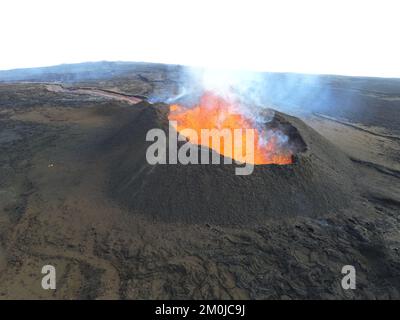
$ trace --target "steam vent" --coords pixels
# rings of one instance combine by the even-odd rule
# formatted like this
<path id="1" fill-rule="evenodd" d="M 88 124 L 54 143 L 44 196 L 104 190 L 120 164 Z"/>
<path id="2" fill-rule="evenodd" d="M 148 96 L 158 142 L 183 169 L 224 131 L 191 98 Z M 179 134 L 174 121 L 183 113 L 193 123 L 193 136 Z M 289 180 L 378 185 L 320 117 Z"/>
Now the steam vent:
<path id="1" fill-rule="evenodd" d="M 110 194 L 117 202 L 133 211 L 140 213 L 152 219 L 182 223 L 208 223 L 229 225 L 240 224 L 256 224 L 267 217 L 276 217 L 302 215 L 316 217 L 334 213 L 349 206 L 355 193 L 352 184 L 352 165 L 349 159 L 338 149 L 299 119 L 274 111 L 273 119 L 266 124 L 270 129 L 279 128 L 288 138 L 288 143 L 293 153 L 289 164 L 256 164 L 251 175 L 235 175 L 236 164 L 229 165 L 223 164 L 223 157 L 220 165 L 196 164 L 162 164 L 150 165 L 146 159 L 146 150 L 153 142 L 146 142 L 146 134 L 150 129 L 158 128 L 168 133 L 168 123 L 170 112 L 170 106 L 165 104 L 153 104 L 143 101 L 132 108 L 131 114 L 124 127 L 107 141 L 111 149 L 112 160 L 110 166 Z M 210 153 L 215 151 L 208 149 Z"/>

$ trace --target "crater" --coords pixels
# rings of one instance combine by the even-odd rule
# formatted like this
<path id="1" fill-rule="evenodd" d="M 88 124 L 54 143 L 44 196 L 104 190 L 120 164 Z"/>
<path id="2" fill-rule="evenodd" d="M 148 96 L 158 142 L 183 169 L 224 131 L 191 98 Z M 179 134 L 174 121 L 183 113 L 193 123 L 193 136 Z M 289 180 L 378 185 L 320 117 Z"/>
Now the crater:
<path id="1" fill-rule="evenodd" d="M 131 119 L 121 130 L 114 132 L 106 144 L 112 146 L 109 152 L 110 196 L 121 205 L 150 219 L 157 219 L 169 222 L 190 223 L 208 223 L 224 225 L 239 224 L 256 224 L 271 216 L 275 218 L 301 215 L 313 217 L 320 217 L 336 213 L 352 204 L 355 192 L 353 184 L 353 164 L 343 152 L 299 119 L 276 111 L 273 118 L 266 125 L 269 130 L 281 130 L 288 138 L 288 144 L 293 152 L 294 162 L 289 165 L 256 165 L 252 174 L 244 176 L 235 175 L 236 165 L 212 164 L 160 164 L 150 165 L 146 159 L 146 150 L 153 143 L 146 141 L 146 132 L 157 127 L 167 132 L 169 126 L 168 119 L 170 105 L 141 102 L 132 109 Z"/>

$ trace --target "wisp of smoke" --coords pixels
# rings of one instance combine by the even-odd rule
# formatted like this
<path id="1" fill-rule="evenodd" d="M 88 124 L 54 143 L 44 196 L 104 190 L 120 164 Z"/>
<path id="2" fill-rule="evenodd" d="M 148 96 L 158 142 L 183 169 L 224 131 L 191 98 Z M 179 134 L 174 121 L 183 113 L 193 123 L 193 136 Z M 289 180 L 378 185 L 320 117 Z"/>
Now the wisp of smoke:
<path id="1" fill-rule="evenodd" d="M 190 67 L 182 67 L 179 74 L 179 78 L 175 80 L 177 85 L 174 90 L 174 94 L 166 92 L 161 96 L 153 97 L 152 102 L 160 101 L 170 104 L 179 104 L 187 108 L 198 106 L 200 99 L 205 93 L 210 92 L 222 98 L 226 101 L 233 101 L 237 111 L 247 119 L 251 119 L 256 129 L 262 133 L 259 143 L 266 145 L 273 138 L 277 145 L 287 150 L 292 148 L 289 138 L 279 126 L 272 129 L 267 124 L 273 120 L 275 115 L 275 110 L 296 116 L 318 112 L 328 112 L 336 114 L 341 105 L 349 105 L 344 103 L 354 95 L 344 95 L 341 87 L 346 78 L 334 76 L 311 75 L 288 73 L 270 73 L 217 69 L 206 69 Z"/>
<path id="2" fill-rule="evenodd" d="M 167 103 L 175 103 L 182 104 L 188 107 L 195 106 L 204 92 L 211 92 L 229 101 L 236 101 L 240 109 L 240 113 L 256 122 L 266 123 L 273 118 L 273 112 L 265 112 L 266 108 L 270 107 L 261 100 L 263 93 L 266 89 L 263 74 L 244 71 L 214 69 L 187 68 L 182 71 L 178 94 L 170 97 L 164 101 Z"/>
<path id="3" fill-rule="evenodd" d="M 178 79 L 173 80 L 177 83 L 174 92 L 158 92 L 150 98 L 150 102 L 164 102 L 170 104 L 179 103 L 188 107 L 196 105 L 203 93 L 209 91 L 226 98 L 240 102 L 242 112 L 247 116 L 260 122 L 268 122 L 268 115 L 273 116 L 273 112 L 266 112 L 269 108 L 294 115 L 307 113 L 329 111 L 332 115 L 340 104 L 350 105 L 349 98 L 354 99 L 353 95 L 337 94 L 336 83 L 344 80 L 334 76 L 311 75 L 290 73 L 275 73 L 244 71 L 221 69 L 209 69 L 190 67 L 180 67 Z"/>

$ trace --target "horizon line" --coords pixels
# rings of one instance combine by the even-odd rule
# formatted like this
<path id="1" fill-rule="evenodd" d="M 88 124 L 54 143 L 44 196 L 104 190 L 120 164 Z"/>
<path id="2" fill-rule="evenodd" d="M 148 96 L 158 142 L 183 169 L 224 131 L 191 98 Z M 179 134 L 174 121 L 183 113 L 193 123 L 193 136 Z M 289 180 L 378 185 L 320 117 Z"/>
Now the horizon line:
<path id="1" fill-rule="evenodd" d="M 85 64 L 108 63 L 135 63 L 160 65 L 199 69 L 210 70 L 220 70 L 237 72 L 260 73 L 289 74 L 294 74 L 312 76 L 338 76 L 343 77 L 362 78 L 366 78 L 389 79 L 400 80 L 400 76 L 397 77 L 393 76 L 362 75 L 347 74 L 324 72 L 319 73 L 313 72 L 285 71 L 256 70 L 247 69 L 243 68 L 239 68 L 219 67 L 190 64 L 171 63 L 150 61 L 119 60 L 87 60 L 89 61 L 71 62 L 60 63 L 48 65 L 33 66 L 21 67 L 15 67 L 8 69 L 0 69 L 0 73 L 5 72 L 11 72 L 21 70 L 29 70 L 45 68 L 50 68 L 62 66 Z"/>

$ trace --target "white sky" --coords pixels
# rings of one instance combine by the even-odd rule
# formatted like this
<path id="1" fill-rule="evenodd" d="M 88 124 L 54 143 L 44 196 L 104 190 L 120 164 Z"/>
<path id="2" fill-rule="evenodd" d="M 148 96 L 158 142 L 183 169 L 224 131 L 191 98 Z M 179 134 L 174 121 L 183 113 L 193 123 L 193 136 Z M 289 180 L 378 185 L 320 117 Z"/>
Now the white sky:
<path id="1" fill-rule="evenodd" d="M 54 64 L 106 60 L 144 61 L 256 70 L 400 77 L 400 1 L 312 0 L 299 1 L 207 0 L 154 0 L 130 1 L 116 0 L 107 1 L 95 0 L 0 0 L 0 69 L 54 65 Z"/>

